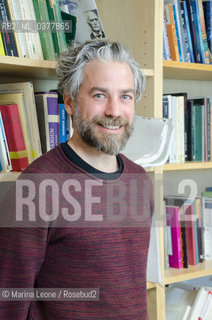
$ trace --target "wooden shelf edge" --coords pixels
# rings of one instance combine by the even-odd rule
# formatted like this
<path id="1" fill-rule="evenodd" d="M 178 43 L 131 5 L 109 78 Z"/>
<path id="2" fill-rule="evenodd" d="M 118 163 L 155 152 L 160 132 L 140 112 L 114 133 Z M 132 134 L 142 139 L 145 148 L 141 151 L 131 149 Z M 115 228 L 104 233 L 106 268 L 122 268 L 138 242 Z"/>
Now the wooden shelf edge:
<path id="1" fill-rule="evenodd" d="M 156 283 L 151 282 L 147 282 L 146 284 L 147 288 L 147 290 L 151 289 L 156 288 Z"/>
<path id="2" fill-rule="evenodd" d="M 163 76 L 164 78 L 175 79 L 196 80 L 207 81 L 212 80 L 212 65 L 201 64 L 195 63 L 189 63 L 172 61 L 168 61 L 164 60 L 163 63 Z"/>
<path id="3" fill-rule="evenodd" d="M 17 180 L 17 179 L 21 173 L 22 172 L 9 172 L 7 173 L 0 173 L 0 182 L 6 182 L 13 181 Z"/>
<path id="4" fill-rule="evenodd" d="M 189 162 L 181 163 L 165 164 L 163 167 L 163 171 L 169 171 L 186 170 L 196 170 L 201 169 L 199 170 L 206 169 L 212 169 L 212 163 L 211 161 L 207 162 L 192 162 L 193 161 Z"/>
<path id="5" fill-rule="evenodd" d="M 56 61 L 43 60 L 39 60 L 33 59 L 24 58 L 9 56 L 0 56 L 0 65 L 11 65 L 16 66 L 31 67 L 46 68 L 55 69 L 56 65 Z"/>
<path id="6" fill-rule="evenodd" d="M 205 276 L 212 275 L 212 261 L 206 261 L 202 263 L 201 263 L 196 266 L 189 266 L 189 268 L 187 269 L 175 269 L 171 268 L 165 271 L 164 283 L 165 285 L 177 282 L 188 280 L 196 278 L 204 277 Z"/>

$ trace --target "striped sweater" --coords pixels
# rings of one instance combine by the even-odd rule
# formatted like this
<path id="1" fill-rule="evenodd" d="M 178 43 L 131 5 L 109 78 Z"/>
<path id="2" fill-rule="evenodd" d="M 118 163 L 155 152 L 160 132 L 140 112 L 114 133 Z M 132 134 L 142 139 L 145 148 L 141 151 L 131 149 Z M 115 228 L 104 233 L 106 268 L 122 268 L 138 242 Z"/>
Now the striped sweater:
<path id="1" fill-rule="evenodd" d="M 36 221 L 29 225 L 24 220 L 24 225 L 17 222 L 11 227 L 6 228 L 10 223 L 7 218 L 4 228 L 0 228 L 0 288 L 99 288 L 99 299 L 95 301 L 0 301 L 0 320 L 83 320 L 87 319 L 98 320 L 114 319 L 119 320 L 147 320 L 146 287 L 146 267 L 150 233 L 151 217 L 153 209 L 152 188 L 150 180 L 142 167 L 135 164 L 124 156 L 120 155 L 123 161 L 123 171 L 117 179 L 108 181 L 101 180 L 71 162 L 65 155 L 59 145 L 32 163 L 21 175 L 18 180 L 18 196 L 20 197 L 21 182 L 31 180 L 34 189 L 23 188 L 23 198 L 29 195 L 29 189 L 34 195 L 33 201 L 34 205 L 29 211 L 25 204 L 23 216 L 25 220 L 35 217 Z M 1 218 L 8 216 L 15 222 L 14 209 L 18 199 L 10 199 L 15 196 L 11 190 L 1 205 Z M 47 188 L 45 183 L 52 185 Z M 48 215 L 50 221 L 46 221 Z"/>

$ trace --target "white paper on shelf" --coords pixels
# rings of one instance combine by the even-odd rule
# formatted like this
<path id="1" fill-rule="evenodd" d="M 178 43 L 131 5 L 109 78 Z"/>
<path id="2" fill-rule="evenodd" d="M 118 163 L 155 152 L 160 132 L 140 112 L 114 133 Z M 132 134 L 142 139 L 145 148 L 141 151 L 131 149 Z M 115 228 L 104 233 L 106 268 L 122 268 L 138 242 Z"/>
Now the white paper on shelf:
<path id="1" fill-rule="evenodd" d="M 173 138 L 173 125 L 171 119 L 166 119 L 154 118 L 139 116 L 135 116 L 134 130 L 125 147 L 122 151 L 123 154 L 136 163 L 145 167 L 158 166 L 162 165 L 167 162 L 170 152 L 170 148 Z"/>

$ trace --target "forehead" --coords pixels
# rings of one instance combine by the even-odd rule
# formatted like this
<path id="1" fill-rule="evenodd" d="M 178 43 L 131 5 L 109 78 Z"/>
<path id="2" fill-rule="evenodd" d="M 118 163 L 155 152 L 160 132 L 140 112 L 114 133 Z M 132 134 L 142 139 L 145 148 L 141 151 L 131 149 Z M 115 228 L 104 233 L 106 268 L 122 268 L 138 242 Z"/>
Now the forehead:
<path id="1" fill-rule="evenodd" d="M 100 83 L 113 84 L 114 86 L 114 83 L 125 85 L 132 87 L 134 87 L 134 79 L 132 71 L 129 65 L 125 62 L 117 62 L 109 60 L 110 61 L 101 61 L 96 59 L 86 63 L 88 64 L 84 67 L 83 76 L 83 83 L 88 82 L 92 83 L 96 85 Z"/>

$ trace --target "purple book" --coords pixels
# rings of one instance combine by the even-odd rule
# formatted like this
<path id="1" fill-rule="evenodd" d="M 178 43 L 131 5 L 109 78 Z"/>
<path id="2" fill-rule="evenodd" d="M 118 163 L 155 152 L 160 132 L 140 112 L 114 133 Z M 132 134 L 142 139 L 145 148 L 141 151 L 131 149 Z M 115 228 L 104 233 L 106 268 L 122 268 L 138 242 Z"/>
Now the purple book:
<path id="1" fill-rule="evenodd" d="M 42 153 L 44 153 L 55 147 L 59 142 L 59 113 L 58 96 L 57 92 L 40 92 L 35 94 L 36 107 L 37 111 L 38 120 L 40 136 L 41 140 Z"/>
<path id="2" fill-rule="evenodd" d="M 173 268 L 183 268 L 182 250 L 181 239 L 181 235 L 180 224 L 179 220 L 180 208 L 176 206 L 166 206 L 166 214 L 167 226 L 170 226 L 171 228 L 172 249 L 172 255 L 169 255 L 169 266 Z"/>

